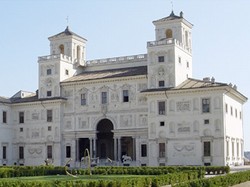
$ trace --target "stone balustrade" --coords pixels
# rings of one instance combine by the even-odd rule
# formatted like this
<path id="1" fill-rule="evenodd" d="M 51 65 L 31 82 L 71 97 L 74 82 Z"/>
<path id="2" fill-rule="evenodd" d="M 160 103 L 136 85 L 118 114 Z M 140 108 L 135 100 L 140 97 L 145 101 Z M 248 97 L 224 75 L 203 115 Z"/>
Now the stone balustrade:
<path id="1" fill-rule="evenodd" d="M 102 59 L 90 60 L 86 61 L 86 65 L 91 66 L 91 65 L 104 64 L 122 63 L 127 62 L 135 62 L 146 61 L 147 59 L 147 54 L 141 54 L 137 55 L 129 56 L 118 57 Z"/>
<path id="2" fill-rule="evenodd" d="M 171 38 L 172 39 L 168 39 L 157 41 L 151 41 L 147 42 L 147 47 L 150 47 L 162 45 L 169 45 L 174 44 L 187 51 L 190 53 L 192 52 L 191 49 L 182 43 L 175 39 Z"/>

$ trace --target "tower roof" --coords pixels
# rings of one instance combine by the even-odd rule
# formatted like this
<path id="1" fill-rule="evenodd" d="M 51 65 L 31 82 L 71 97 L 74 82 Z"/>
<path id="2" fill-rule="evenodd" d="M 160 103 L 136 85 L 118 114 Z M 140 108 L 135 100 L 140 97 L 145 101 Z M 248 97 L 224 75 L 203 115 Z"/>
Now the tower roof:
<path id="1" fill-rule="evenodd" d="M 61 37 L 70 36 L 75 36 L 80 38 L 86 40 L 86 39 L 78 35 L 70 30 L 68 26 L 67 26 L 65 30 L 64 31 L 52 36 L 48 38 L 49 40 L 53 38 Z"/>
<path id="2" fill-rule="evenodd" d="M 179 16 L 175 15 L 174 12 L 175 11 L 172 11 L 169 16 L 163 18 L 153 21 L 154 24 L 157 23 L 168 21 L 175 20 L 183 20 L 187 23 L 191 25 L 189 26 L 194 26 L 192 24 L 185 19 L 183 17 L 183 12 L 181 11 Z"/>

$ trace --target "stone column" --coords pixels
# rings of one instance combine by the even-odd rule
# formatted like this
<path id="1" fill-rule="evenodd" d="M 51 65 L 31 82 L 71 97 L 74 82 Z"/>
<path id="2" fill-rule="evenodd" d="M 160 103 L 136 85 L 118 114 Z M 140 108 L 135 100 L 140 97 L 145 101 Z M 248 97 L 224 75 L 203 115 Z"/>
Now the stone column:
<path id="1" fill-rule="evenodd" d="M 118 160 L 117 157 L 117 138 L 115 136 L 114 141 L 114 160 L 117 161 Z"/>
<path id="2" fill-rule="evenodd" d="M 93 158 L 96 158 L 96 138 L 93 138 Z"/>
<path id="3" fill-rule="evenodd" d="M 121 161 L 121 137 L 119 137 L 118 140 L 118 161 Z"/>
<path id="4" fill-rule="evenodd" d="M 75 149 L 76 149 L 75 153 L 76 153 L 75 157 L 75 161 L 78 162 L 79 161 L 78 157 L 79 153 L 79 140 L 77 137 L 76 141 L 76 145 L 75 143 L 76 147 Z"/>
<path id="5" fill-rule="evenodd" d="M 132 156 L 133 161 L 136 161 L 136 137 L 133 137 L 133 158 Z"/>
<path id="6" fill-rule="evenodd" d="M 90 144 L 90 151 L 89 149 L 90 158 L 93 158 L 93 139 L 91 138 L 89 138 Z"/>

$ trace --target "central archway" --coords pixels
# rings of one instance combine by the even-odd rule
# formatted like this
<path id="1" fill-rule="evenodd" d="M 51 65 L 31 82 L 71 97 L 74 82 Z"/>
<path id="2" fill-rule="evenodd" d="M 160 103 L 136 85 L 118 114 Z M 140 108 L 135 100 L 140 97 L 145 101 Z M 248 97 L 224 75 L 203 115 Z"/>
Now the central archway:
<path id="1" fill-rule="evenodd" d="M 113 123 L 108 119 L 102 119 L 97 125 L 97 143 L 96 141 L 97 149 L 97 157 L 101 158 L 99 159 L 104 159 L 109 158 L 113 160 L 114 158 L 114 148 L 113 131 L 112 133 L 113 127 Z"/>

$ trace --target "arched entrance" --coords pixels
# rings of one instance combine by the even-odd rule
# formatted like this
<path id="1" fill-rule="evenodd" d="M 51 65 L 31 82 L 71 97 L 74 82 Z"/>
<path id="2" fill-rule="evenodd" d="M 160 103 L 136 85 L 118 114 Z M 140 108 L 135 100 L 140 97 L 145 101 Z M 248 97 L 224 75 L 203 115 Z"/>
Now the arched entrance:
<path id="1" fill-rule="evenodd" d="M 112 129 L 113 131 L 113 125 L 111 121 L 107 119 L 102 119 L 97 125 L 97 139 L 96 143 L 97 149 L 97 157 L 101 158 L 99 159 L 104 159 L 109 158 L 113 160 L 114 158 L 114 143 L 113 134 Z"/>

